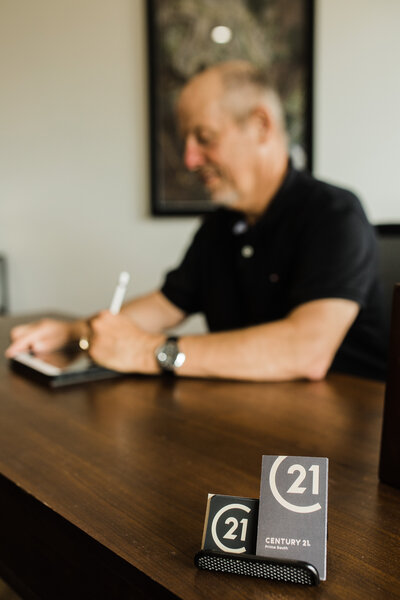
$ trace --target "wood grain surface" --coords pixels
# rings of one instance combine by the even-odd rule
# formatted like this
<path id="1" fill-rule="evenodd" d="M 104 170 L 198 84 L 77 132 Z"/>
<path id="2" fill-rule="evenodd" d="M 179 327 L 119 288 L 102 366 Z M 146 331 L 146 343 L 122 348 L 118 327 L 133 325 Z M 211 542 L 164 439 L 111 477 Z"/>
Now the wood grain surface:
<path id="1" fill-rule="evenodd" d="M 400 598 L 400 491 L 380 483 L 377 477 L 384 393 L 382 383 L 331 374 L 324 382 L 298 382 L 273 384 L 131 376 L 121 379 L 50 390 L 12 372 L 2 357 L 0 368 L 0 524 L 7 542 L 0 547 L 0 573 L 25 598 L 42 598 L 87 597 L 122 598 L 241 599 L 313 599 L 364 600 Z M 194 554 L 200 549 L 207 492 L 258 498 L 262 454 L 329 457 L 328 560 L 327 581 L 313 588 L 199 571 L 193 565 Z M 12 319 L 1 317 L 1 354 L 6 346 Z"/>

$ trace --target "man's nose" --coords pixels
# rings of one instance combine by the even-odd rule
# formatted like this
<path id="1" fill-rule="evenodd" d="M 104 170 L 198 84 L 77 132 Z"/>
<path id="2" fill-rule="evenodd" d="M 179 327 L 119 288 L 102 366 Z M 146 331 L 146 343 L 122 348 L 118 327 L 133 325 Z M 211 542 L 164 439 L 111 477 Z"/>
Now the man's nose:
<path id="1" fill-rule="evenodd" d="M 185 142 L 184 159 L 184 163 L 187 169 L 191 171 L 196 170 L 204 164 L 204 157 L 203 152 L 196 140 L 191 137 L 188 137 Z"/>

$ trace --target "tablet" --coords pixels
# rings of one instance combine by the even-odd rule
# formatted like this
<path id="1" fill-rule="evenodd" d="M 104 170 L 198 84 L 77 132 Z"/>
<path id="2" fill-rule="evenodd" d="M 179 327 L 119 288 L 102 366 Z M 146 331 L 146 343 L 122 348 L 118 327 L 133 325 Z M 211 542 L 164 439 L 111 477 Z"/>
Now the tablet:
<path id="1" fill-rule="evenodd" d="M 122 376 L 124 374 L 103 367 L 93 362 L 86 352 L 66 349 L 46 354 L 35 355 L 27 352 L 20 353 L 10 360 L 10 365 L 13 370 L 21 374 L 52 387 L 59 387 L 71 384 L 80 383 L 97 380 L 108 379 Z"/>

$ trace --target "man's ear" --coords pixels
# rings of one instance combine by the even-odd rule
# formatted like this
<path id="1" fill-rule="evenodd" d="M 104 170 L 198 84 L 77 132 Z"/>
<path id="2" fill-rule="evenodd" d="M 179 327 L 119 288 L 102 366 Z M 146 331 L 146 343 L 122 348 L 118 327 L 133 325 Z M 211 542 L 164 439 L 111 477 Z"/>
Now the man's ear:
<path id="1" fill-rule="evenodd" d="M 271 134 L 273 123 L 272 117 L 267 107 L 261 105 L 255 107 L 252 111 L 250 117 L 252 124 L 255 129 L 258 141 L 262 143 L 267 142 Z"/>

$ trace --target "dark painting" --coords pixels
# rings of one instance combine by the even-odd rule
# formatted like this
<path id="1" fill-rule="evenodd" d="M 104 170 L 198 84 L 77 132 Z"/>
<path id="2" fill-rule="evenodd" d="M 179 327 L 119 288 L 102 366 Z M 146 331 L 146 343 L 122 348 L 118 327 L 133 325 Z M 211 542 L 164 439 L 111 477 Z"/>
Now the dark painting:
<path id="1" fill-rule="evenodd" d="M 190 77 L 216 62 L 235 59 L 246 59 L 267 72 L 283 101 L 290 140 L 290 151 L 296 167 L 311 169 L 311 129 L 313 4 L 311 0 L 204 0 L 148 0 L 148 28 L 149 32 L 150 82 L 152 212 L 159 215 L 184 214 L 202 214 L 213 208 L 206 192 L 193 173 L 186 171 L 182 161 L 183 149 L 176 124 L 175 107 L 180 91 Z"/>

